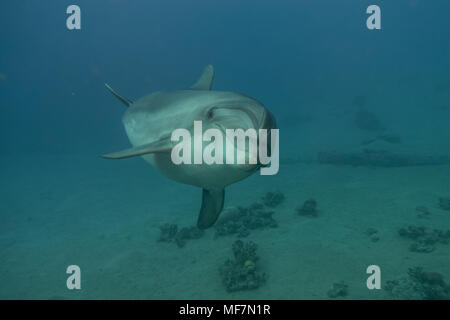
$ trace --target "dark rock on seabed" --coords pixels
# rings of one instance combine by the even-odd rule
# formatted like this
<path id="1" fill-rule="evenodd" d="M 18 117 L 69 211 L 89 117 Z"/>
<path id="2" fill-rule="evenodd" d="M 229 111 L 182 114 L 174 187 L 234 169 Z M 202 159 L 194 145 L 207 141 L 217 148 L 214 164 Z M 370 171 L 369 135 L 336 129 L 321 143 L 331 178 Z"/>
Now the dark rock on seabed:
<path id="1" fill-rule="evenodd" d="M 179 248 L 186 246 L 187 239 L 188 240 L 201 238 L 204 234 L 204 231 L 199 229 L 196 227 L 186 227 L 179 229 L 176 224 L 171 224 L 167 223 L 160 227 L 160 235 L 159 242 L 175 242 Z"/>
<path id="2" fill-rule="evenodd" d="M 407 275 L 394 280 L 387 281 L 385 288 L 395 299 L 410 300 L 445 300 L 450 299 L 450 285 L 445 282 L 442 274 L 435 272 L 425 272 L 422 267 L 408 268 Z"/>
<path id="3" fill-rule="evenodd" d="M 423 226 L 418 226 L 410 225 L 403 228 L 398 229 L 398 234 L 403 237 L 414 241 L 409 247 L 410 251 L 415 252 L 427 253 L 431 252 L 435 250 L 437 244 L 448 244 L 450 241 L 450 230 L 442 230 L 436 229 L 430 230 Z"/>
<path id="4" fill-rule="evenodd" d="M 216 237 L 235 234 L 239 237 L 246 237 L 250 234 L 251 230 L 267 228 L 274 228 L 278 226 L 277 222 L 273 217 L 274 211 L 268 209 L 262 204 L 257 202 L 248 207 L 244 207 L 230 208 L 224 212 L 219 220 L 215 225 Z"/>
<path id="5" fill-rule="evenodd" d="M 312 217 L 316 217 L 318 214 L 317 206 L 317 202 L 316 200 L 311 198 L 305 201 L 302 206 L 296 208 L 297 214 L 303 216 Z"/>
<path id="6" fill-rule="evenodd" d="M 257 245 L 252 241 L 245 243 L 240 240 L 238 240 L 233 243 L 232 247 L 234 259 L 229 259 L 220 267 L 220 273 L 223 282 L 228 292 L 232 292 L 242 290 L 256 289 L 266 281 L 266 274 L 259 271 L 257 264 L 258 257 L 256 256 Z"/>
<path id="7" fill-rule="evenodd" d="M 328 297 L 333 298 L 335 298 L 344 297 L 348 295 L 348 284 L 347 286 L 344 282 L 340 282 L 338 283 L 334 283 L 332 289 L 330 289 L 327 293 Z"/>
<path id="8" fill-rule="evenodd" d="M 388 167 L 426 166 L 433 165 L 443 165 L 450 164 L 450 156 L 431 156 L 413 155 L 399 154 L 381 150 L 376 150 L 366 149 L 363 152 L 355 153 L 323 152 L 319 152 L 318 157 L 318 162 L 322 164 L 345 165 L 352 166 Z"/>

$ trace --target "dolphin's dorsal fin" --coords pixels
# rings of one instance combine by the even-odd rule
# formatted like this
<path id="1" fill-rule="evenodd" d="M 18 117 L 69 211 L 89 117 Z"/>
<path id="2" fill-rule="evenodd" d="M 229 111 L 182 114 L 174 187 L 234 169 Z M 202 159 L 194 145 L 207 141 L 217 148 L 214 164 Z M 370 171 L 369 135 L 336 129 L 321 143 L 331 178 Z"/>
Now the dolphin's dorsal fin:
<path id="1" fill-rule="evenodd" d="M 169 152 L 172 148 L 172 142 L 170 138 L 163 139 L 150 143 L 135 147 L 134 147 L 117 152 L 102 155 L 103 158 L 112 159 L 120 159 L 134 157 L 152 153 L 158 153 Z"/>
<path id="2" fill-rule="evenodd" d="M 116 97 L 121 101 L 128 107 L 133 103 L 133 102 L 128 99 L 123 97 L 120 95 L 107 84 L 105 83 L 106 88 Z"/>
<path id="3" fill-rule="evenodd" d="M 199 78 L 189 89 L 194 90 L 211 90 L 212 85 L 214 77 L 214 69 L 212 65 L 207 65 L 209 66 L 206 66 L 202 74 Z"/>
<path id="4" fill-rule="evenodd" d="M 202 204 L 200 212 L 197 223 L 197 227 L 200 229 L 205 229 L 211 227 L 217 220 L 223 208 L 224 204 L 224 199 L 225 193 L 224 189 L 211 190 L 203 189 Z"/>

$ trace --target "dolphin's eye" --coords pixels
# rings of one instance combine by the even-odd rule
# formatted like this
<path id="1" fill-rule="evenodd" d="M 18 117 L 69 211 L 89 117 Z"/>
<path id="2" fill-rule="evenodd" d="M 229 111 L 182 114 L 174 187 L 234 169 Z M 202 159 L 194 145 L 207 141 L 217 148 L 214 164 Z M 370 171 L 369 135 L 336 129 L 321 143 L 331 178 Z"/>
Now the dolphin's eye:
<path id="1" fill-rule="evenodd" d="M 209 109 L 206 116 L 208 120 L 209 119 L 212 119 L 214 115 L 214 111 L 213 109 Z"/>

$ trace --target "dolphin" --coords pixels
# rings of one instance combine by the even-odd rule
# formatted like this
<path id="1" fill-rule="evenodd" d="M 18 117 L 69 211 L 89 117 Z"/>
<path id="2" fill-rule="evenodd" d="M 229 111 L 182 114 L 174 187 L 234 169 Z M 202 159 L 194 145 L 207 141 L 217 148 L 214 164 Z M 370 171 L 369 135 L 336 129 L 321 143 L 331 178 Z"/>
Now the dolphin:
<path id="1" fill-rule="evenodd" d="M 120 159 L 141 156 L 162 174 L 175 181 L 203 188 L 202 203 L 196 226 L 202 230 L 211 227 L 217 220 L 224 206 L 225 187 L 249 176 L 264 164 L 258 162 L 254 164 L 184 164 L 174 164 L 171 158 L 171 151 L 175 144 L 171 139 L 171 134 L 175 129 L 184 128 L 192 132 L 194 121 L 202 121 L 203 128 L 212 128 L 219 129 L 224 135 L 227 128 L 246 130 L 252 128 L 256 130 L 263 129 L 270 131 L 276 127 L 275 117 L 259 102 L 245 95 L 237 93 L 211 90 L 214 77 L 214 68 L 208 64 L 196 82 L 187 89 L 182 90 L 155 92 L 141 98 L 134 102 L 120 95 L 107 84 L 107 89 L 127 107 L 122 119 L 127 135 L 133 147 L 122 151 L 101 155 L 108 159 Z"/>

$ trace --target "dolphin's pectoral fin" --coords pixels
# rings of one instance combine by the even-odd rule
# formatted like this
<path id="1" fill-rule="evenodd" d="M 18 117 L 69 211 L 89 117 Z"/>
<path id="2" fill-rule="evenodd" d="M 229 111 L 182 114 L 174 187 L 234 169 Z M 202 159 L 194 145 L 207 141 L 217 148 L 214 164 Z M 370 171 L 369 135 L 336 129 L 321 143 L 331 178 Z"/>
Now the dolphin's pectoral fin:
<path id="1" fill-rule="evenodd" d="M 214 77 L 214 69 L 212 65 L 207 65 L 209 66 L 206 66 L 201 76 L 200 77 L 189 89 L 194 90 L 211 90 L 212 85 Z"/>
<path id="2" fill-rule="evenodd" d="M 121 101 L 128 107 L 133 103 L 133 102 L 128 99 L 123 97 L 120 95 L 107 84 L 105 83 L 106 88 L 116 97 Z"/>
<path id="3" fill-rule="evenodd" d="M 135 147 L 127 149 L 117 152 L 102 155 L 103 158 L 112 159 L 120 159 L 133 157 L 153 153 L 171 152 L 172 144 L 170 138 L 167 138 L 154 142 Z"/>
<path id="4" fill-rule="evenodd" d="M 224 189 L 212 190 L 203 189 L 202 205 L 201 208 L 197 223 L 197 227 L 200 229 L 205 229 L 211 227 L 217 220 L 223 208 L 225 191 Z"/>

